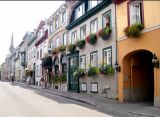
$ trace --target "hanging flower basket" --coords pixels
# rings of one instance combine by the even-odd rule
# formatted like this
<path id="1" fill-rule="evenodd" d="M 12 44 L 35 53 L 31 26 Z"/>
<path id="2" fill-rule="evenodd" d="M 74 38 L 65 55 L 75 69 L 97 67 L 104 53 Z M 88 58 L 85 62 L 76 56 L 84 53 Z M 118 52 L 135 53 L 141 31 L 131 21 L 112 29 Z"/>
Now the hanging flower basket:
<path id="1" fill-rule="evenodd" d="M 65 51 L 66 47 L 65 45 L 62 45 L 58 47 L 58 49 L 60 52 Z"/>
<path id="2" fill-rule="evenodd" d="M 78 40 L 78 43 L 77 41 L 76 46 L 80 49 L 82 49 L 85 45 L 85 40 L 83 38 L 82 40 Z"/>
<path id="3" fill-rule="evenodd" d="M 95 34 L 91 34 L 86 37 L 86 41 L 92 45 L 94 45 L 96 43 L 97 39 L 97 35 L 94 33 Z"/>
<path id="4" fill-rule="evenodd" d="M 124 31 L 125 35 L 128 37 L 137 37 L 141 34 L 140 33 L 144 28 L 145 27 L 141 24 L 139 23 L 135 23 L 137 24 L 134 24 L 130 26 L 125 28 Z"/>
<path id="5" fill-rule="evenodd" d="M 76 50 L 76 46 L 74 44 L 70 44 L 68 47 L 69 52 L 72 53 Z"/>
<path id="6" fill-rule="evenodd" d="M 111 33 L 111 28 L 110 27 L 106 27 L 102 29 L 101 29 L 98 34 L 103 40 L 106 40 L 110 37 Z"/>

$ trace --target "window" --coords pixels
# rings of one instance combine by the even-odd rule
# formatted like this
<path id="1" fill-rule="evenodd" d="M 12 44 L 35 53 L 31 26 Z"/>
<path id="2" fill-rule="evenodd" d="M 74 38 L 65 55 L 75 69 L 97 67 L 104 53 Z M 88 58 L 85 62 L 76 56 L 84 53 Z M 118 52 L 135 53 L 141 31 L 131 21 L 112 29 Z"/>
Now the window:
<path id="1" fill-rule="evenodd" d="M 130 25 L 137 23 L 142 23 L 141 20 L 142 22 L 141 17 L 141 3 L 139 2 L 134 2 L 129 5 L 130 7 L 129 6 L 130 12 Z"/>
<path id="2" fill-rule="evenodd" d="M 86 56 L 84 55 L 80 57 L 80 67 L 81 69 L 85 69 L 86 67 Z"/>
<path id="3" fill-rule="evenodd" d="M 62 24 L 66 22 L 66 11 L 65 11 L 63 12 L 62 13 Z"/>
<path id="4" fill-rule="evenodd" d="M 76 10 L 76 19 L 83 15 L 84 13 L 84 4 L 80 5 Z"/>
<path id="5" fill-rule="evenodd" d="M 71 44 L 74 44 L 76 42 L 77 36 L 77 31 L 73 31 L 75 32 L 72 32 L 71 37 Z"/>
<path id="6" fill-rule="evenodd" d="M 56 41 L 56 47 L 59 47 L 59 38 L 57 38 Z"/>
<path id="7" fill-rule="evenodd" d="M 90 60 L 91 64 L 91 67 L 97 67 L 98 65 L 98 52 L 92 52 L 90 58 L 91 62 Z"/>
<path id="8" fill-rule="evenodd" d="M 65 32 L 63 35 L 63 45 L 66 45 L 67 38 L 67 34 Z"/>
<path id="9" fill-rule="evenodd" d="M 39 58 L 39 50 L 37 53 L 37 61 Z"/>
<path id="10" fill-rule="evenodd" d="M 93 83 L 92 81 L 91 86 L 91 92 L 94 93 L 98 93 L 98 82 Z"/>
<path id="11" fill-rule="evenodd" d="M 98 1 L 96 0 L 90 0 L 88 1 L 89 3 L 89 10 L 96 6 L 98 3 Z"/>
<path id="12" fill-rule="evenodd" d="M 53 41 L 51 41 L 50 44 L 50 48 L 53 49 Z"/>
<path id="13" fill-rule="evenodd" d="M 91 33 L 96 33 L 98 29 L 98 22 L 96 18 L 95 20 L 91 21 Z"/>
<path id="14" fill-rule="evenodd" d="M 39 66 L 37 65 L 36 69 L 37 67 L 37 77 L 39 73 Z"/>
<path id="15" fill-rule="evenodd" d="M 53 31 L 53 20 L 51 20 L 49 24 L 49 33 L 51 34 Z"/>
<path id="16" fill-rule="evenodd" d="M 59 22 L 58 18 L 56 18 L 55 23 L 55 28 L 58 28 L 59 26 Z"/>
<path id="17" fill-rule="evenodd" d="M 102 15 L 102 24 L 103 22 L 102 28 L 106 28 L 104 27 L 108 26 L 110 27 L 111 21 L 111 11 L 108 11 Z"/>
<path id="18" fill-rule="evenodd" d="M 112 55 L 111 52 L 112 54 L 111 47 L 108 48 L 104 49 L 103 50 L 103 60 L 104 64 L 111 65 L 112 63 L 111 64 L 112 59 Z"/>
<path id="19" fill-rule="evenodd" d="M 42 57 L 42 49 L 40 49 L 40 60 Z"/>
<path id="20" fill-rule="evenodd" d="M 86 35 L 86 25 L 80 28 L 80 39 L 85 39 Z"/>

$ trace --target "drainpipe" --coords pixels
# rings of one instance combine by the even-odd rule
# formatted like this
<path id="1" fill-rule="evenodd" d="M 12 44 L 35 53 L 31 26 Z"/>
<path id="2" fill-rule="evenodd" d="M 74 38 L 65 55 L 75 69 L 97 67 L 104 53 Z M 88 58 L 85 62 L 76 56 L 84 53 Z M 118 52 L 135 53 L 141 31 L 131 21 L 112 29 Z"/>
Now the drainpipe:
<path id="1" fill-rule="evenodd" d="M 118 52 L 117 51 L 118 51 L 117 46 L 117 21 L 116 23 L 117 19 L 116 14 L 117 14 L 116 9 L 116 2 L 114 2 L 115 8 L 115 40 L 116 38 L 115 43 L 116 47 L 116 53 L 115 51 L 116 55 L 116 61 L 114 61 L 118 63 L 117 60 L 118 57 L 117 56 Z M 117 79 L 116 81 L 117 93 L 117 100 L 119 98 L 118 93 L 118 71 L 116 71 L 116 75 Z"/>

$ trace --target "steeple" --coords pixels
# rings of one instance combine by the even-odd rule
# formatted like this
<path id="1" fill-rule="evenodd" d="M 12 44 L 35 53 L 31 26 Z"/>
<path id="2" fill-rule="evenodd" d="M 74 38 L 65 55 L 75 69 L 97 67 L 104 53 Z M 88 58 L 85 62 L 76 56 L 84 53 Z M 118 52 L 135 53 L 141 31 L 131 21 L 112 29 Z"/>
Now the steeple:
<path id="1" fill-rule="evenodd" d="M 12 31 L 11 43 L 10 48 L 9 49 L 11 54 L 13 54 L 15 47 L 14 49 L 13 38 L 13 33 Z"/>

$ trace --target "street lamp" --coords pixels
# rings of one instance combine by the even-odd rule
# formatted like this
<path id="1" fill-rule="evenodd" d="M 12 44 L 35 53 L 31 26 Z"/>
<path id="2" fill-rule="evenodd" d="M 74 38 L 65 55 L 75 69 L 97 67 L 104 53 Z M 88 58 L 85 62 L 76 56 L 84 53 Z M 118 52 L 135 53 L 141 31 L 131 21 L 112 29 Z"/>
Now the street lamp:
<path id="1" fill-rule="evenodd" d="M 155 68 L 159 68 L 159 61 L 156 55 L 154 54 L 153 53 L 152 62 Z"/>
<path id="2" fill-rule="evenodd" d="M 114 66 L 116 70 L 116 71 L 120 72 L 120 67 L 117 61 L 115 62 L 115 66 Z"/>

